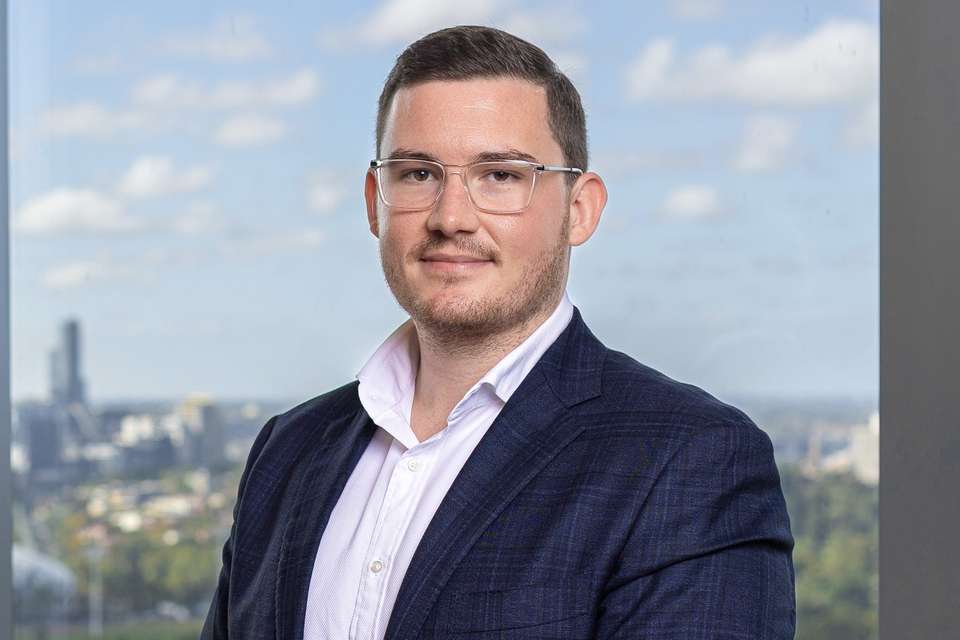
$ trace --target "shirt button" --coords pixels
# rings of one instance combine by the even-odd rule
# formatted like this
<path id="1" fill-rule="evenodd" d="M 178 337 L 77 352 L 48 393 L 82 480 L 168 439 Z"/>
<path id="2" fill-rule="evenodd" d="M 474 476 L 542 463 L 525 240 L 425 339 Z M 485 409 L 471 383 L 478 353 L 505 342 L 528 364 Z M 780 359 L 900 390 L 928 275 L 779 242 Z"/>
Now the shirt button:
<path id="1" fill-rule="evenodd" d="M 420 468 L 420 464 L 419 460 L 415 459 L 410 459 L 407 463 L 407 468 L 411 471 L 416 471 Z"/>
<path id="2" fill-rule="evenodd" d="M 370 563 L 369 568 L 373 573 L 378 573 L 382 570 L 384 565 L 380 560 L 375 560 Z"/>

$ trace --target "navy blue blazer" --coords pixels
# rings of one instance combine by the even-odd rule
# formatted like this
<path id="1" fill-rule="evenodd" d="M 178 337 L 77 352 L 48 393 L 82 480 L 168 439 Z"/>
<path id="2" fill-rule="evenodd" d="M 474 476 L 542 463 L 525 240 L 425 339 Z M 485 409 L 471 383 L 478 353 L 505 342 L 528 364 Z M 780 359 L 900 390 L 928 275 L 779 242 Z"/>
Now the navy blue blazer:
<path id="1" fill-rule="evenodd" d="M 745 414 L 692 385 L 681 383 L 604 346 L 588 329 L 576 308 L 571 322 L 524 379 L 472 453 L 437 510 L 413 556 L 388 623 L 386 639 L 565 639 L 730 640 L 794 638 L 795 625 L 793 540 L 770 439 Z M 232 529 L 222 551 L 223 566 L 201 638 L 302 640 L 309 582 L 319 541 L 341 491 L 377 427 L 361 407 L 355 381 L 269 419 L 255 440 L 241 478 Z"/>

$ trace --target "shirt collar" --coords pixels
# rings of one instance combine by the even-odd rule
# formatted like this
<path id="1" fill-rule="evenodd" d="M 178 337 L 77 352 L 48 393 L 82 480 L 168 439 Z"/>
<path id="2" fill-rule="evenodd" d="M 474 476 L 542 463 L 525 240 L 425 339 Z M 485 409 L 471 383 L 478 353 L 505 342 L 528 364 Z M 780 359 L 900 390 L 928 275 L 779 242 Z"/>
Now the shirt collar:
<path id="1" fill-rule="evenodd" d="M 373 421 L 384 428 L 391 415 L 400 415 L 409 427 L 411 406 L 417 368 L 419 364 L 419 348 L 414 325 L 412 319 L 408 319 L 393 331 L 389 337 L 381 344 L 356 375 L 359 382 L 358 392 L 361 403 Z"/>
<path id="2" fill-rule="evenodd" d="M 374 422 L 405 443 L 412 435 L 409 425 L 416 374 L 419 363 L 419 346 L 413 321 L 409 319 L 403 323 L 381 344 L 356 375 L 359 382 L 358 392 L 361 403 Z M 561 301 L 547 319 L 519 345 L 502 359 L 474 384 L 451 412 L 451 417 L 460 413 L 481 388 L 487 387 L 492 390 L 501 403 L 506 403 L 535 364 L 566 327 L 573 315 L 573 306 L 565 290 Z"/>
<path id="3" fill-rule="evenodd" d="M 543 354 L 568 325 L 573 313 L 573 306 L 565 290 L 559 304 L 550 316 L 526 339 L 485 374 L 475 386 L 479 386 L 485 383 L 492 386 L 497 396 L 505 404 L 526 376 Z"/>

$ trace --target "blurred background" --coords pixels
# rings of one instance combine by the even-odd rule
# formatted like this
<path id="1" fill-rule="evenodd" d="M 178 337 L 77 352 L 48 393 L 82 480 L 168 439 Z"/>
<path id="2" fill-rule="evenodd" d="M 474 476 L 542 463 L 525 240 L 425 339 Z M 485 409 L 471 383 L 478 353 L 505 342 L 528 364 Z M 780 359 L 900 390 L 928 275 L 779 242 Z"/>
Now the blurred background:
<path id="1" fill-rule="evenodd" d="M 501 27 L 543 47 L 580 88 L 588 118 L 591 167 L 605 178 L 611 197 L 596 235 L 573 253 L 569 294 L 594 332 L 605 344 L 745 410 L 772 437 L 796 540 L 798 639 L 877 638 L 878 330 L 878 9 L 876 0 L 765 3 L 697 0 L 627 3 L 388 0 L 337 5 L 304 1 L 119 3 L 102 0 L 10 0 L 11 246 L 15 614 L 18 638 L 195 638 L 213 592 L 243 461 L 255 434 L 271 416 L 352 379 L 375 347 L 406 317 L 385 286 L 363 208 L 362 182 L 374 149 L 376 99 L 396 55 L 412 40 L 444 25 L 479 24 Z"/>

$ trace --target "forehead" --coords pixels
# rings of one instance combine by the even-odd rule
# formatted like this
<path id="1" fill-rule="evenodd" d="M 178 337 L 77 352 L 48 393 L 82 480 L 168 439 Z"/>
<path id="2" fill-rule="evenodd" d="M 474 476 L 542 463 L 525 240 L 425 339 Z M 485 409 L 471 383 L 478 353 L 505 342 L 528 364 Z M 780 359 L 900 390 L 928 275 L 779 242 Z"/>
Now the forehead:
<path id="1" fill-rule="evenodd" d="M 385 124 L 381 156 L 388 156 L 396 149 L 420 150 L 448 163 L 466 163 L 474 154 L 507 149 L 515 149 L 531 154 L 542 162 L 555 163 L 561 161 L 562 153 L 549 128 L 545 89 L 528 81 L 514 78 L 479 78 L 467 80 L 428 82 L 401 88 L 394 96 Z"/>

